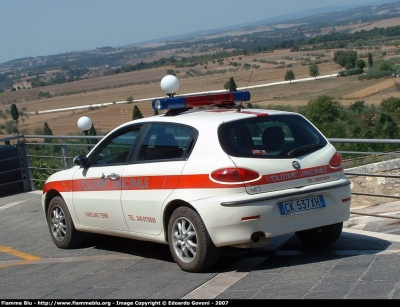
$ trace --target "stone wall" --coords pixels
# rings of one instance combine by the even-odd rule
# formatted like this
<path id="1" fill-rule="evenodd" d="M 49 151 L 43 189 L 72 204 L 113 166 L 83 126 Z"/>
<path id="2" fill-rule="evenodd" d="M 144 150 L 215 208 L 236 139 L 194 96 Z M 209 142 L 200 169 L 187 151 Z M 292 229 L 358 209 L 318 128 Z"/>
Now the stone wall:
<path id="1" fill-rule="evenodd" d="M 344 172 L 366 174 L 372 174 L 377 175 L 377 174 L 398 176 L 398 178 L 364 176 L 346 175 L 352 184 L 351 185 L 352 192 L 364 193 L 380 195 L 395 196 L 400 196 L 400 159 L 391 159 L 391 160 L 369 164 L 363 166 L 350 168 L 346 168 Z M 399 201 L 400 199 L 387 197 L 375 196 L 352 195 L 352 202 L 351 207 L 375 206 L 384 203 Z"/>

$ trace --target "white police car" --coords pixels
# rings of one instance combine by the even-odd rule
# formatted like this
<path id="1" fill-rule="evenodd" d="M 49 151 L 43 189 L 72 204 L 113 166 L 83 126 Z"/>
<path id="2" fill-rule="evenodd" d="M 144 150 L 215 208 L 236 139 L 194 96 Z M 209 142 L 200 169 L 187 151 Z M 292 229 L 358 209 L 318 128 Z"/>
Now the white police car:
<path id="1" fill-rule="evenodd" d="M 75 167 L 54 174 L 48 178 L 43 189 L 42 204 L 53 242 L 60 248 L 69 248 L 79 245 L 83 232 L 99 233 L 168 244 L 174 260 L 184 270 L 192 272 L 204 271 L 216 263 L 220 247 L 229 246 L 248 248 L 265 246 L 274 236 L 293 233 L 308 246 L 323 247 L 334 243 L 341 235 L 343 223 L 350 217 L 351 192 L 349 180 L 345 177 L 340 155 L 322 134 L 304 117 L 295 113 L 272 110 L 241 108 L 242 102 L 250 100 L 250 92 L 242 91 L 176 97 L 171 93 L 168 98 L 153 100 L 153 107 L 158 110 L 168 110 L 164 114 L 132 121 L 119 126 L 102 139 L 87 156 L 79 156 L 74 159 Z M 176 81 L 172 81 L 172 93 L 177 90 Z M 207 105 L 214 108 L 192 109 Z"/>

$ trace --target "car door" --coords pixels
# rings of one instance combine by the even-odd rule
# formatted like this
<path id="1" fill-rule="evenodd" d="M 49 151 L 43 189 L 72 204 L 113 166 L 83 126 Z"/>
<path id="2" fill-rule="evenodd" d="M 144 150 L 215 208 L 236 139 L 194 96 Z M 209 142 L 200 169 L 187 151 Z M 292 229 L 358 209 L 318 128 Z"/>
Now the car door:
<path id="1" fill-rule="evenodd" d="M 75 211 L 78 219 L 81 224 L 87 226 L 128 231 L 128 229 L 121 206 L 121 197 L 122 175 L 124 169 L 127 165 L 127 161 L 132 150 L 132 147 L 140 131 L 141 126 L 137 125 L 125 128 L 109 136 L 99 144 L 89 156 L 89 167 L 80 169 L 75 172 L 73 179 L 74 184 L 73 201 Z"/>
<path id="2" fill-rule="evenodd" d="M 127 222 L 129 230 L 133 232 L 156 235 L 162 231 L 162 210 L 165 200 L 175 188 L 178 182 L 191 148 L 190 144 L 193 144 L 197 131 L 192 128 L 182 125 L 158 123 L 153 123 L 147 132 L 142 141 L 137 147 L 135 163 L 130 164 L 125 167 L 122 174 L 122 186 L 121 203 Z"/>

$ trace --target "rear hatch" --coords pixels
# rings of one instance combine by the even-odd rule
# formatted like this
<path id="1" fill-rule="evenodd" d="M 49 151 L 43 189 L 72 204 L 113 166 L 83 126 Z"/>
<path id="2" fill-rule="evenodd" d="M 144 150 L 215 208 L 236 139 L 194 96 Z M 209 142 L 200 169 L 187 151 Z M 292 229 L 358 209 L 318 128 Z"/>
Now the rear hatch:
<path id="1" fill-rule="evenodd" d="M 339 179 L 343 170 L 341 163 L 340 156 L 332 145 L 327 140 L 309 121 L 299 114 L 291 113 L 281 113 L 274 115 L 260 115 L 249 118 L 227 122 L 220 126 L 218 133 L 221 146 L 238 168 L 250 169 L 260 174 L 259 178 L 244 183 L 249 194 L 254 194 L 307 186 L 331 181 L 335 181 Z"/>

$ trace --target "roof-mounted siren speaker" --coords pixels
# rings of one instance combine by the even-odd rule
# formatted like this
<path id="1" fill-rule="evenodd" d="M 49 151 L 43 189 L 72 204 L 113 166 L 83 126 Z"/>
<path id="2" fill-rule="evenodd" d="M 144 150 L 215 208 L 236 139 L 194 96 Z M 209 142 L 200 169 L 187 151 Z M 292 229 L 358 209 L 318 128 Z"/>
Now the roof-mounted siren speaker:
<path id="1" fill-rule="evenodd" d="M 161 85 L 160 83 L 161 88 L 169 97 L 173 97 L 174 95 L 178 90 L 180 85 L 179 81 L 176 76 L 170 75 L 166 75 L 161 81 Z"/>

